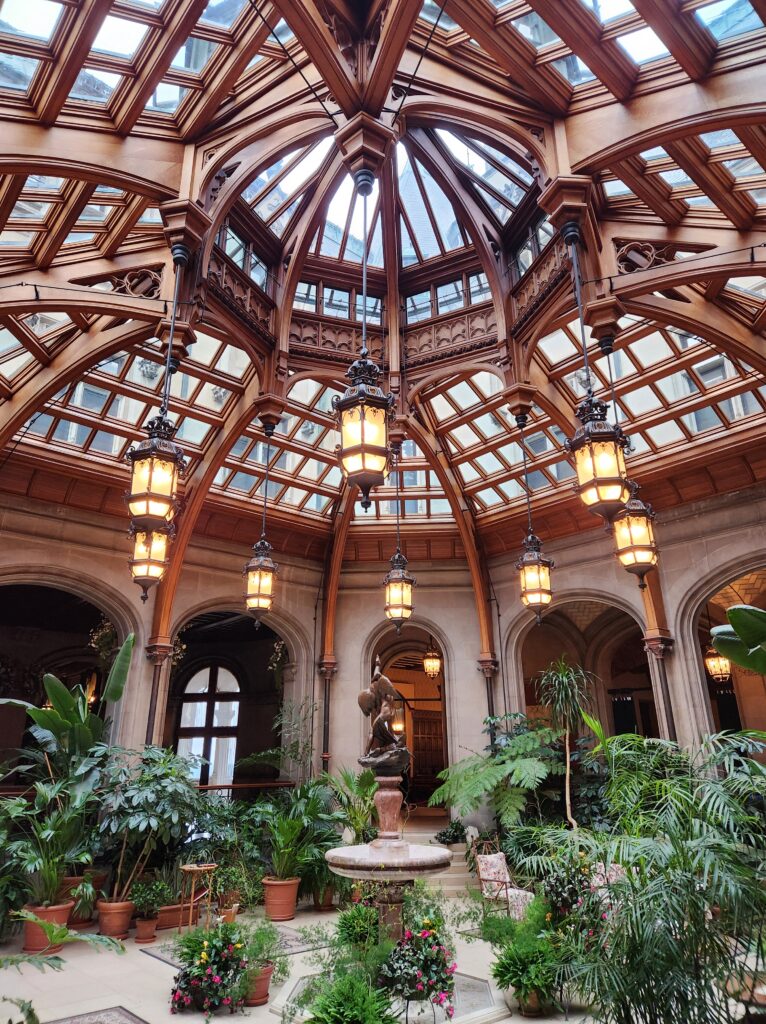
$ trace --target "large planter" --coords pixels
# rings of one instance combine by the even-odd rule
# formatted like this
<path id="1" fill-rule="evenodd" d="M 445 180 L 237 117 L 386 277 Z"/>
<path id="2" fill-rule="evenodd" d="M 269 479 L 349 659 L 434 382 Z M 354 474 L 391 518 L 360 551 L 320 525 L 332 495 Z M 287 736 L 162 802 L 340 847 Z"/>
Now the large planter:
<path id="1" fill-rule="evenodd" d="M 179 904 L 169 905 L 159 908 L 157 923 L 157 930 L 176 928 L 180 925 L 187 926 L 189 921 L 189 905 L 187 902 L 184 907 Z M 192 926 L 198 925 L 200 910 L 200 904 L 195 898 L 195 903 L 192 912 Z"/>
<path id="2" fill-rule="evenodd" d="M 264 895 L 264 905 L 266 917 L 272 921 L 283 921 L 292 920 L 295 916 L 300 878 L 282 880 L 267 876 L 263 879 Z"/>
<path id="3" fill-rule="evenodd" d="M 49 946 L 49 941 L 43 929 L 35 922 L 25 921 L 24 926 L 24 936 L 23 953 L 55 953 L 63 948 L 62 944 Z M 24 909 L 34 914 L 43 921 L 60 925 L 66 925 L 74 903 L 71 899 L 59 904 L 44 906 L 25 905 Z"/>
<path id="4" fill-rule="evenodd" d="M 156 939 L 157 917 L 151 918 L 139 918 L 136 919 L 136 933 L 134 941 L 138 944 L 146 944 L 153 943 Z"/>
<path id="5" fill-rule="evenodd" d="M 104 890 L 109 872 L 103 870 L 97 871 L 86 871 L 83 876 L 64 876 L 58 896 L 63 900 L 70 900 L 72 891 L 79 886 L 85 877 L 89 877 L 97 894 Z M 87 927 L 93 921 L 93 912 L 87 915 L 76 914 L 73 903 L 73 908 L 68 922 L 69 928 L 80 929 Z"/>
<path id="6" fill-rule="evenodd" d="M 313 903 L 315 911 L 320 912 L 328 912 L 333 910 L 334 904 L 333 903 L 335 891 L 333 883 L 329 883 L 321 890 L 315 889 L 313 893 Z"/>
<path id="7" fill-rule="evenodd" d="M 270 982 L 274 969 L 274 965 L 270 963 L 265 965 L 257 972 L 253 971 L 249 977 L 249 990 L 244 1002 L 244 1006 L 257 1006 L 264 1005 L 268 1002 Z"/>
<path id="8" fill-rule="evenodd" d="M 516 1008 L 514 1003 L 518 1004 L 518 1009 L 522 1016 L 529 1017 L 537 1017 L 542 1015 L 543 1007 L 537 992 L 533 992 L 524 1000 L 518 997 L 513 998 L 513 993 L 511 989 L 504 992 L 504 998 L 507 1006 L 511 1010 Z"/>
<path id="9" fill-rule="evenodd" d="M 130 901 L 115 901 L 99 900 L 96 904 L 99 916 L 99 934 L 121 940 L 128 937 L 131 921 L 135 908 L 134 904 Z"/>

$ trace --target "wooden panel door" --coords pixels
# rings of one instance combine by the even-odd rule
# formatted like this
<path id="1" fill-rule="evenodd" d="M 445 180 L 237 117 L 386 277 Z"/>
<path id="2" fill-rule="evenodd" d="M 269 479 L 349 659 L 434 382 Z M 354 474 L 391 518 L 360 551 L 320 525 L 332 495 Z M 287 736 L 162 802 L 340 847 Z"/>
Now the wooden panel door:
<path id="1" fill-rule="evenodd" d="M 417 800 L 427 797 L 438 785 L 437 774 L 445 768 L 444 750 L 443 715 L 440 711 L 412 710 L 412 726 L 413 732 L 412 743 L 413 765 L 412 786 L 413 798 Z"/>

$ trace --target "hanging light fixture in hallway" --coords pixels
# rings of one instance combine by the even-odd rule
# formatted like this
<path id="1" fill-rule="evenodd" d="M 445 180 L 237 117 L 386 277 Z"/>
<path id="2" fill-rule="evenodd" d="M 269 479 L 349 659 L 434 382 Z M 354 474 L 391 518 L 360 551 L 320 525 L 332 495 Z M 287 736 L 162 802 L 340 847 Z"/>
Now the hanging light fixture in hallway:
<path id="1" fill-rule="evenodd" d="M 394 400 L 391 394 L 384 394 L 378 382 L 382 372 L 375 362 L 369 358 L 367 343 L 367 285 L 368 235 L 367 200 L 372 191 L 374 177 L 371 171 L 362 168 L 354 174 L 355 187 L 363 202 L 362 303 L 361 327 L 362 345 L 359 358 L 352 363 L 346 374 L 349 384 L 342 396 L 333 397 L 333 406 L 337 414 L 340 436 L 339 457 L 342 470 L 350 484 L 357 484 L 362 494 L 362 505 L 365 511 L 370 507 L 370 490 L 383 483 L 388 472 L 389 460 L 388 427 Z"/>
<path id="2" fill-rule="evenodd" d="M 270 452 L 270 440 L 273 435 L 275 427 L 273 423 L 264 423 L 264 432 L 267 438 L 263 489 L 262 531 L 260 538 L 254 546 L 253 555 L 246 565 L 243 574 L 246 580 L 245 593 L 245 602 L 247 610 L 255 619 L 256 628 L 260 627 L 260 617 L 270 611 L 273 603 L 276 577 L 278 573 L 278 566 L 271 557 L 272 547 L 266 538 L 267 503 L 268 497 Z"/>
<path id="3" fill-rule="evenodd" d="M 129 562 L 132 579 L 142 587 L 142 601 L 146 601 L 149 588 L 160 582 L 165 573 L 169 544 L 175 532 L 174 519 L 180 507 L 177 484 L 185 469 L 185 457 L 181 448 L 172 439 L 177 426 L 168 418 L 171 379 L 179 365 L 173 349 L 182 268 L 188 264 L 190 253 L 186 245 L 177 242 L 171 249 L 175 271 L 174 295 L 169 330 L 162 397 L 158 414 L 146 424 L 147 438 L 129 449 L 125 456 L 131 465 L 130 489 L 126 499 L 131 517 L 130 534 L 134 543 L 132 556 Z"/>
<path id="4" fill-rule="evenodd" d="M 412 590 L 417 580 L 407 571 L 407 560 L 401 550 L 400 525 L 399 478 L 398 460 L 400 452 L 400 444 L 393 445 L 393 453 L 396 493 L 396 533 L 397 543 L 396 550 L 391 559 L 391 568 L 384 578 L 385 596 L 385 616 L 394 623 L 398 634 L 404 621 L 411 617 L 413 609 Z"/>
<path id="5" fill-rule="evenodd" d="M 631 497 L 630 484 L 627 478 L 624 454 L 630 443 L 619 425 L 607 422 L 607 404 L 594 396 L 587 346 L 582 298 L 582 286 L 579 259 L 580 228 L 576 222 L 567 222 L 560 232 L 569 250 L 579 322 L 584 366 L 586 394 L 576 413 L 582 425 L 565 444 L 566 449 L 574 456 L 577 479 L 576 490 L 588 509 L 610 521 Z"/>
<path id="6" fill-rule="evenodd" d="M 441 658 L 439 653 L 435 647 L 432 636 L 429 634 L 428 648 L 423 658 L 423 668 L 424 672 L 429 678 L 433 679 L 437 678 L 441 670 Z"/>
<path id="7" fill-rule="evenodd" d="M 712 645 L 712 643 L 708 643 L 703 657 L 706 673 L 720 686 L 728 682 L 731 677 L 731 664 L 730 660 L 716 650 Z M 706 612 L 708 623 L 708 634 L 710 634 L 712 629 L 712 620 L 708 606 L 706 606 Z"/>
<path id="8" fill-rule="evenodd" d="M 554 567 L 553 560 L 543 555 L 541 541 L 535 534 L 533 528 L 531 503 L 528 473 L 526 445 L 524 433 L 528 418 L 526 412 L 516 413 L 516 423 L 520 431 L 527 513 L 527 534 L 524 541 L 524 551 L 516 566 L 520 573 L 521 597 L 523 604 L 534 611 L 539 625 L 542 619 L 542 610 L 552 601 L 551 571 Z"/>
<path id="9" fill-rule="evenodd" d="M 638 486 L 634 484 L 632 496 L 625 506 L 617 512 L 612 523 L 617 555 L 620 562 L 627 571 L 639 577 L 639 586 L 644 588 L 644 576 L 658 564 L 658 549 L 654 535 L 653 522 L 655 514 L 651 506 L 644 503 L 638 496 Z"/>

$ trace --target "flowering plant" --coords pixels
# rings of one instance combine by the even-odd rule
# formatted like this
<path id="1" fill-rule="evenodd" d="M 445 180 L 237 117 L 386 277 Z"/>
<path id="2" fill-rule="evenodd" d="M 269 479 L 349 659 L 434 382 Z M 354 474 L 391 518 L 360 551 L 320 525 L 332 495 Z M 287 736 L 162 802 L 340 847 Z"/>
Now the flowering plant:
<path id="1" fill-rule="evenodd" d="M 175 979 L 171 997 L 171 1014 L 188 1010 L 202 1010 L 206 1021 L 221 1007 L 228 1007 L 231 1013 L 243 1005 L 246 973 L 248 966 L 243 935 L 237 924 L 223 924 L 209 931 L 199 928 L 179 937 L 174 944 L 174 952 L 180 962 L 182 969 Z"/>
<path id="2" fill-rule="evenodd" d="M 429 999 L 433 1004 L 443 1008 L 447 1017 L 452 1018 L 454 1011 L 452 1000 L 454 989 L 454 975 L 457 968 L 452 952 L 444 944 L 429 918 L 423 918 L 421 929 L 405 931 L 403 939 L 398 942 L 381 968 L 380 979 L 384 986 L 407 1001 Z"/>

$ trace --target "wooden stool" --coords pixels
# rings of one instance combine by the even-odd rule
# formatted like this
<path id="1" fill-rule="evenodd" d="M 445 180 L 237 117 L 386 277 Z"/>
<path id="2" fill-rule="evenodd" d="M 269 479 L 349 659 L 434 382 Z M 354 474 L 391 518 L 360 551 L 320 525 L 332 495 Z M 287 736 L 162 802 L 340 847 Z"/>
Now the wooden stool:
<path id="1" fill-rule="evenodd" d="M 191 881 L 190 888 L 188 926 L 191 927 L 193 922 L 196 889 L 198 881 L 203 881 L 207 884 L 206 905 L 206 928 L 209 928 L 210 913 L 212 894 L 212 876 L 217 867 L 216 863 L 198 864 L 182 864 L 181 869 L 183 877 L 181 890 L 178 933 L 180 934 L 184 923 L 184 911 L 187 887 L 186 882 L 188 877 Z"/>

